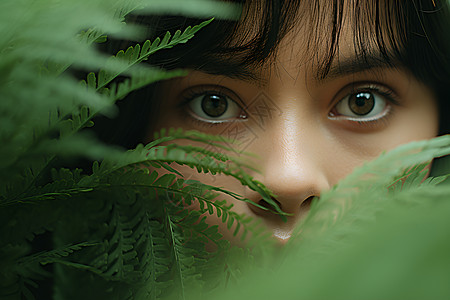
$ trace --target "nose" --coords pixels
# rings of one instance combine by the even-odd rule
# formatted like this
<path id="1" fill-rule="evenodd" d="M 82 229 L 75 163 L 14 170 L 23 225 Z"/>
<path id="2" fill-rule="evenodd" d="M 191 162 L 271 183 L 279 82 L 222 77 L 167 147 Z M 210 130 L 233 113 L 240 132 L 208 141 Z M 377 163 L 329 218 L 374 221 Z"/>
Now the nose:
<path id="1" fill-rule="evenodd" d="M 278 164 L 274 164 L 266 170 L 270 170 L 263 178 L 262 182 L 276 195 L 275 200 L 282 210 L 295 218 L 307 208 L 314 197 L 320 196 L 320 192 L 328 186 L 325 178 L 313 161 L 308 161 L 307 156 L 299 158 L 294 162 L 289 158 L 294 158 L 295 154 L 291 152 L 291 156 Z M 261 199 L 258 202 L 265 207 L 265 201 Z"/>
<path id="2" fill-rule="evenodd" d="M 286 114 L 276 123 L 272 124 L 272 128 L 260 140 L 265 145 L 259 145 L 258 149 L 264 149 L 263 153 L 259 153 L 264 165 L 263 174 L 255 177 L 273 191 L 276 196 L 274 199 L 283 211 L 290 214 L 287 222 L 283 222 L 280 216 L 252 205 L 248 204 L 250 208 L 257 216 L 262 218 L 269 227 L 274 231 L 274 235 L 284 240 L 288 238 L 297 221 L 308 212 L 312 198 L 320 196 L 321 191 L 329 188 L 329 182 L 326 175 L 326 155 L 321 149 L 326 146 L 320 137 L 320 133 L 314 123 L 300 118 L 295 112 L 290 115 Z M 269 208 L 269 204 L 253 193 L 250 199 L 265 207 Z"/>
<path id="3" fill-rule="evenodd" d="M 270 155 L 266 163 L 264 175 L 262 176 L 261 180 L 276 196 L 273 200 L 280 206 L 281 210 L 291 215 L 290 219 L 296 220 L 302 215 L 306 213 L 313 198 L 320 196 L 321 192 L 329 187 L 325 174 L 322 169 L 322 163 L 317 161 L 321 159 L 316 154 L 309 151 L 301 151 L 298 146 L 291 144 L 295 141 L 286 141 L 274 146 Z M 268 203 L 261 199 L 256 200 L 262 206 L 269 207 Z M 266 214 L 257 210 L 259 209 L 253 206 L 253 210 L 260 214 L 265 216 Z M 274 217 L 270 216 L 271 220 Z"/>

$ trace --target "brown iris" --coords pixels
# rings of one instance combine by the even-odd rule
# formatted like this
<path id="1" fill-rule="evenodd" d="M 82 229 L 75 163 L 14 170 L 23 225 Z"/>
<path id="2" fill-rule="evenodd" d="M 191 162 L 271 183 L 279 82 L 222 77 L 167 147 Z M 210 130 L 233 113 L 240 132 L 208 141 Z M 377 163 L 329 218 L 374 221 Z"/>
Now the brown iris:
<path id="1" fill-rule="evenodd" d="M 206 94 L 203 98 L 201 104 L 202 109 L 208 116 L 213 117 L 218 117 L 224 114 L 226 111 L 228 107 L 228 103 L 225 97 L 215 94 Z"/>
<path id="2" fill-rule="evenodd" d="M 351 95 L 349 100 L 349 104 L 351 111 L 357 115 L 366 115 L 372 111 L 375 105 L 375 102 L 373 94 L 368 92 L 362 92 Z"/>

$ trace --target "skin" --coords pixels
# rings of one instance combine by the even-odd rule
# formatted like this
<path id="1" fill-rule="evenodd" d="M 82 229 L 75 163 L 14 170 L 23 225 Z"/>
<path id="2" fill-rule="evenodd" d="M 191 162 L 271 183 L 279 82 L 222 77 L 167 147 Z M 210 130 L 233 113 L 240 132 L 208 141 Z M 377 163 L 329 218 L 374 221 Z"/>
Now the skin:
<path id="1" fill-rule="evenodd" d="M 311 57 L 302 39 L 307 33 L 298 24 L 282 41 L 275 55 L 275 60 L 258 69 L 261 79 L 257 81 L 247 81 L 195 71 L 184 77 L 165 82 L 160 90 L 164 97 L 158 120 L 152 125 L 153 129 L 172 127 L 197 130 L 212 134 L 220 134 L 235 138 L 243 143 L 240 149 L 254 153 L 259 157 L 250 160 L 262 173 L 250 172 L 253 177 L 263 183 L 275 193 L 282 210 L 292 214 L 285 223 L 277 215 L 226 196 L 221 197 L 234 204 L 234 210 L 262 220 L 280 243 L 287 242 L 296 223 L 308 212 L 311 199 L 331 187 L 351 172 L 356 167 L 386 151 L 408 142 L 435 137 L 438 132 L 438 120 L 437 103 L 432 91 L 412 76 L 405 68 L 381 66 L 365 70 L 354 66 L 355 54 L 350 26 L 344 26 L 337 54 L 329 76 L 324 79 L 317 79 L 317 65 L 305 57 Z M 188 177 L 228 189 L 264 206 L 258 193 L 240 185 L 235 179 L 220 175 L 199 174 L 188 167 L 173 166 Z M 201 114 L 201 105 L 205 92 L 219 94 L 236 103 L 238 109 L 229 111 L 229 116 L 221 121 Z M 361 92 L 371 94 L 380 107 L 378 114 L 374 109 L 370 114 L 360 116 L 349 114 L 347 99 Z M 238 243 L 218 217 L 208 215 L 208 224 L 218 224 L 225 237 Z M 236 137 L 229 134 L 236 130 L 240 131 Z M 348 69 L 352 72 L 338 72 Z M 149 132 L 149 141 L 153 131 Z"/>

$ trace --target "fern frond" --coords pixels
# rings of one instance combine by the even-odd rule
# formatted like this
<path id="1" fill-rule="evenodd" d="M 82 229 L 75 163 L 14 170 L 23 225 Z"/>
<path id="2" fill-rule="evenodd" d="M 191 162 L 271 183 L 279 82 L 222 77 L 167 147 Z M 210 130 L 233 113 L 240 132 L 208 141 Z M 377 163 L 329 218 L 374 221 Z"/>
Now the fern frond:
<path id="1" fill-rule="evenodd" d="M 170 261 L 167 257 L 167 250 L 162 227 L 157 220 L 159 213 L 157 204 L 151 202 L 134 192 L 129 192 L 117 197 L 116 190 L 112 193 L 109 191 L 102 194 L 108 204 L 100 210 L 101 215 L 90 222 L 96 222 L 102 218 L 107 226 L 107 232 L 102 226 L 89 234 L 102 240 L 101 244 L 94 252 L 86 253 L 81 261 L 85 262 L 81 265 L 63 263 L 67 266 L 77 269 L 85 269 L 106 280 L 110 281 L 126 283 L 140 289 L 144 288 L 147 292 L 160 295 L 162 287 L 156 280 L 169 269 Z M 97 196 L 102 195 L 97 192 Z M 89 201 L 98 201 L 98 199 Z"/>
<path id="2" fill-rule="evenodd" d="M 156 160 L 168 163 L 175 163 L 188 166 L 200 172 L 215 174 L 224 174 L 228 176 L 231 176 L 238 180 L 242 185 L 247 186 L 251 189 L 259 193 L 266 202 L 270 204 L 275 212 L 280 215 L 283 220 L 287 214 L 281 210 L 273 200 L 274 195 L 271 191 L 264 187 L 262 183 L 254 179 L 252 176 L 248 175 L 241 165 L 230 160 L 231 163 L 219 161 L 210 155 L 208 155 L 208 151 L 200 147 L 184 146 L 180 146 L 175 144 L 171 146 L 158 146 L 151 149 L 148 154 L 148 160 Z M 268 210 L 269 209 L 251 201 L 246 201 L 264 210 Z M 223 158 L 223 153 L 218 155 Z M 145 164 L 145 160 L 139 163 Z M 187 150 L 186 152 L 180 150 Z"/>
<path id="3" fill-rule="evenodd" d="M 199 30 L 211 22 L 212 19 L 192 28 L 188 27 L 183 33 L 177 31 L 172 38 L 169 32 L 166 34 L 162 41 L 158 38 L 151 44 L 149 40 L 143 47 L 142 50 L 138 44 L 135 48 L 130 48 L 125 52 L 119 52 L 112 62 L 104 69 L 99 72 L 98 80 L 94 73 L 90 73 L 85 84 L 88 88 L 85 93 L 95 95 L 97 94 L 93 92 L 102 90 L 106 93 L 109 100 L 96 96 L 97 102 L 91 101 L 89 105 L 84 105 L 75 110 L 75 104 L 64 109 L 62 106 L 57 109 L 50 110 L 49 119 L 51 121 L 44 125 L 40 133 L 33 138 L 31 143 L 25 148 L 29 151 L 21 151 L 25 154 L 29 156 L 35 152 L 30 150 L 35 148 L 54 149 L 55 147 L 39 143 L 42 136 L 55 129 L 59 130 L 61 138 L 70 137 L 82 129 L 93 125 L 92 118 L 112 105 L 116 101 L 123 98 L 129 93 L 148 84 L 164 79 L 184 75 L 185 71 L 139 70 L 132 71 L 132 77 L 117 85 L 113 85 L 109 89 L 105 89 L 105 86 L 118 76 L 123 75 L 126 70 L 145 60 L 152 54 L 159 50 L 170 48 L 179 43 L 186 43 Z M 35 172 L 37 178 L 54 159 L 56 155 L 51 155 L 46 158 L 46 163 L 40 165 L 40 170 Z M 117 70 L 116 62 L 127 62 L 122 69 L 113 73 L 109 73 L 104 70 Z M 19 161 L 23 162 L 27 160 L 23 156 L 17 156 L 15 161 Z M 64 145 L 63 141 L 57 140 L 58 145 Z M 69 119 L 66 112 L 71 111 L 71 116 Z M 36 180 L 29 180 L 33 184 Z M 29 185 L 27 190 L 33 187 Z M 101 98 L 103 102 L 97 100 Z M 12 164 L 10 160 L 7 164 Z"/>
<path id="4" fill-rule="evenodd" d="M 146 146 L 140 145 L 135 149 L 127 152 L 119 161 L 111 161 L 105 160 L 95 168 L 92 176 L 84 179 L 83 185 L 88 186 L 90 185 L 89 181 L 94 181 L 98 178 L 105 175 L 127 167 L 134 167 L 134 165 L 153 166 L 151 162 L 166 163 L 175 163 L 188 166 L 201 172 L 216 174 L 224 174 L 235 178 L 245 185 L 261 194 L 264 200 L 268 203 L 272 205 L 274 211 L 284 220 L 286 213 L 282 211 L 273 200 L 274 195 L 271 191 L 265 188 L 263 184 L 247 174 L 244 168 L 253 169 L 252 167 L 229 155 L 212 151 L 201 147 L 176 145 L 160 146 L 154 146 L 161 143 L 183 138 L 198 142 L 203 142 L 208 146 L 212 144 L 226 150 L 232 147 L 209 141 L 210 136 L 195 132 L 190 131 L 185 134 L 179 130 L 173 130 L 168 133 L 175 136 L 167 137 L 162 137 L 158 140 L 150 143 Z M 268 208 L 261 206 L 256 203 L 250 202 L 254 205 L 264 210 L 268 210 Z M 213 141 L 223 141 L 223 137 L 214 137 Z"/>
<path id="5" fill-rule="evenodd" d="M 201 286 L 200 275 L 196 270 L 196 263 L 199 259 L 194 256 L 204 253 L 204 244 L 196 244 L 186 245 L 186 239 L 185 232 L 178 226 L 178 222 L 187 214 L 187 210 L 178 211 L 178 208 L 174 214 L 172 206 L 165 205 L 163 200 L 164 213 L 165 211 L 164 223 L 166 230 L 167 237 L 170 242 L 171 249 L 171 253 L 173 260 L 171 270 L 174 276 L 175 289 L 179 295 L 179 299 L 186 299 L 187 291 L 198 290 Z"/>
<path id="6" fill-rule="evenodd" d="M 104 90 L 104 92 L 112 103 L 122 99 L 130 93 L 141 88 L 153 83 L 157 81 L 164 80 L 176 77 L 179 77 L 187 75 L 187 72 L 182 70 L 164 71 L 162 70 L 153 69 L 146 71 L 136 72 L 130 79 L 126 79 L 118 84 L 113 84 L 108 88 Z"/>
<path id="7" fill-rule="evenodd" d="M 65 258 L 77 251 L 85 247 L 89 247 L 94 246 L 99 244 L 97 243 L 92 243 L 84 242 L 79 244 L 68 245 L 61 247 L 48 251 L 42 252 L 21 258 L 19 261 L 19 266 L 24 266 L 39 263 L 43 265 L 56 262 L 61 262 Z"/>
<path id="8" fill-rule="evenodd" d="M 129 151 L 122 158 L 120 162 L 103 161 L 102 164 L 98 165 L 94 169 L 93 175 L 84 178 L 80 184 L 87 187 L 101 177 L 127 167 L 143 166 L 147 166 L 151 167 L 153 161 L 167 163 L 175 163 L 188 166 L 195 169 L 214 174 L 219 173 L 231 176 L 237 179 L 243 184 L 256 191 L 262 195 L 263 199 L 272 204 L 275 211 L 283 218 L 286 213 L 282 212 L 276 203 L 272 199 L 273 195 L 264 185 L 256 180 L 245 172 L 239 164 L 230 164 L 219 161 L 207 155 L 202 156 L 200 160 L 197 152 L 194 151 L 198 148 L 200 153 L 204 150 L 200 147 L 190 147 L 184 148 L 193 153 L 189 153 L 182 151 L 184 147 L 170 146 L 160 146 L 154 147 L 148 150 L 144 146 L 140 145 L 136 149 Z M 269 209 L 247 199 L 238 197 L 234 193 L 227 193 L 231 196 L 240 200 L 246 201 L 264 210 Z M 225 192 L 214 187 L 210 186 L 215 191 Z"/>
<path id="9" fill-rule="evenodd" d="M 277 197 L 260 182 L 247 174 L 248 170 L 260 172 L 242 160 L 223 153 L 219 153 L 216 149 L 227 151 L 231 153 L 235 153 L 232 147 L 233 142 L 221 136 L 210 135 L 195 131 L 185 131 L 171 128 L 168 132 L 164 129 L 155 133 L 156 140 L 145 146 L 150 149 L 149 154 L 149 159 L 153 158 L 162 161 L 170 163 L 174 162 L 194 168 L 199 172 L 215 174 L 224 174 L 236 178 L 244 185 L 259 193 L 267 203 L 271 205 L 273 210 L 285 221 L 285 214 L 272 199 Z M 205 147 L 198 147 L 187 145 L 167 145 L 167 154 L 162 146 L 154 147 L 160 144 L 178 139 L 187 139 L 192 141 L 205 143 Z M 267 206 L 266 208 L 252 202 L 250 203 L 264 210 L 268 210 Z M 245 156 L 253 156 L 251 153 L 241 152 Z M 195 155 L 188 155 L 193 152 Z M 214 151 L 208 149 L 214 149 Z"/>
<path id="10" fill-rule="evenodd" d="M 112 217 L 109 224 L 109 227 L 114 230 L 111 237 L 105 242 L 105 251 L 107 254 L 107 261 L 105 267 L 102 271 L 101 276 L 108 278 L 108 280 L 129 282 L 135 278 L 134 272 L 135 265 L 138 264 L 136 251 L 133 246 L 134 242 L 132 235 L 132 230 L 130 227 L 130 223 L 129 216 L 123 214 L 130 210 L 121 206 L 131 203 L 118 203 L 112 207 Z"/>
<path id="11" fill-rule="evenodd" d="M 223 235 L 218 232 L 218 225 L 208 225 L 205 221 L 207 216 L 203 216 L 200 212 L 195 210 L 189 211 L 186 210 L 184 215 L 182 219 L 178 224 L 183 227 L 187 231 L 191 234 L 186 238 L 195 240 L 199 238 L 200 244 L 206 244 L 212 242 L 217 245 L 219 250 L 224 250 L 228 249 L 229 243 L 228 241 L 222 239 Z M 202 254 L 206 257 L 206 251 Z M 200 257 L 201 253 L 198 253 Z"/>
<path id="12" fill-rule="evenodd" d="M 227 205 L 225 201 L 214 201 L 217 195 L 204 194 L 209 188 L 196 181 L 185 181 L 172 174 L 168 174 L 158 177 L 156 170 L 150 173 L 148 169 L 136 168 L 112 174 L 102 183 L 109 184 L 102 187 L 101 182 L 98 188 L 111 191 L 120 190 L 128 190 L 132 188 L 144 197 L 145 201 L 131 203 L 125 200 L 124 212 L 127 216 L 124 220 L 133 220 L 133 222 L 120 225 L 120 229 L 126 226 L 131 234 L 128 238 L 134 242 L 134 248 L 137 252 L 137 265 L 133 264 L 134 275 L 128 274 L 128 278 L 140 278 L 136 291 L 137 295 L 148 295 L 154 297 L 161 294 L 162 287 L 167 286 L 167 281 L 154 281 L 169 270 L 178 274 L 178 285 L 183 286 L 187 292 L 195 281 L 199 284 L 198 270 L 205 267 L 204 257 L 211 256 L 202 249 L 209 240 L 222 249 L 226 249 L 228 244 L 218 232 L 216 226 L 207 225 L 200 212 L 186 210 L 184 200 L 203 202 L 208 209 L 203 211 L 216 214 L 231 226 L 235 223 L 241 224 L 245 231 L 251 231 L 250 225 L 250 218 L 238 215 L 231 210 L 232 205 Z M 121 248 L 111 241 L 116 236 L 120 236 L 120 232 L 110 236 L 104 250 L 107 255 L 103 259 L 99 257 L 99 263 L 102 259 L 105 264 L 90 263 L 101 272 L 92 271 L 107 280 L 119 280 L 110 272 L 111 268 L 121 269 L 122 265 L 110 264 L 112 257 L 116 257 L 118 253 L 107 250 Z M 162 217 L 167 219 L 166 231 L 171 237 L 172 242 L 169 246 L 165 246 L 161 224 L 157 220 L 161 214 L 152 212 L 163 203 L 165 208 Z M 117 216 L 112 219 L 108 223 L 117 225 Z M 168 260 L 167 253 L 173 253 L 173 260 Z M 241 230 L 239 224 L 234 232 Z M 144 286 L 142 281 L 147 282 Z"/>
<path id="13" fill-rule="evenodd" d="M 94 188 L 97 190 L 126 189 L 143 190 L 147 190 L 151 189 L 157 191 L 159 195 L 164 195 L 174 205 L 179 206 L 181 210 L 185 205 L 191 205 L 193 201 L 197 201 L 200 206 L 200 212 L 204 213 L 207 212 L 211 215 L 217 215 L 229 228 L 236 223 L 236 227 L 234 231 L 234 236 L 242 229 L 242 234 L 241 238 L 244 240 L 248 233 L 252 232 L 254 237 L 258 237 L 257 230 L 258 224 L 254 223 L 252 218 L 247 216 L 238 214 L 232 210 L 233 205 L 228 203 L 224 200 L 215 200 L 221 194 L 225 194 L 241 201 L 251 202 L 237 194 L 224 189 L 204 184 L 194 180 L 185 180 L 181 178 L 177 178 L 175 174 L 166 174 L 159 177 L 156 171 L 151 172 L 146 168 L 138 168 L 125 171 L 118 173 L 113 173 L 105 178 L 106 181 L 101 182 Z"/>
<path id="14" fill-rule="evenodd" d="M 77 193 L 89 191 L 90 187 L 83 187 L 74 183 L 70 184 L 64 180 L 61 182 L 52 182 L 43 186 L 37 184 L 38 181 L 56 157 L 66 157 L 84 152 L 84 156 L 96 159 L 103 157 L 101 156 L 119 157 L 124 153 L 120 149 L 99 143 L 93 136 L 86 134 L 76 134 L 68 137 L 64 137 L 58 140 L 50 140 L 44 141 L 26 154 L 27 159 L 23 158 L 19 165 L 24 167 L 23 173 L 16 175 L 18 178 L 13 178 L 16 183 L 15 185 L 10 184 L 10 181 L 2 182 L 1 187 L 5 193 L 0 198 L 0 206 L 8 205 L 33 201 L 46 198 L 50 199 L 59 197 L 58 194 L 64 199 Z"/>
<path id="15" fill-rule="evenodd" d="M 142 275 L 142 284 L 138 285 L 136 296 L 138 299 L 142 297 L 146 299 L 157 299 L 163 292 L 163 290 L 169 287 L 172 282 L 161 280 L 161 276 L 165 274 L 169 271 L 170 263 L 167 256 L 170 250 L 168 242 L 164 234 L 163 226 L 159 221 L 155 220 L 155 215 L 150 214 L 148 210 L 143 210 L 144 217 L 138 219 L 142 220 L 133 231 L 133 235 L 137 235 L 136 240 L 136 248 L 138 249 L 139 257 L 139 270 Z M 152 205 L 146 201 L 146 205 Z"/>
<path id="16" fill-rule="evenodd" d="M 147 60 L 149 56 L 160 50 L 172 48 L 174 46 L 181 43 L 186 43 L 189 39 L 193 38 L 195 33 L 210 23 L 214 19 L 211 19 L 193 27 L 188 26 L 183 33 L 179 30 L 176 31 L 173 36 L 168 31 L 162 39 L 158 37 L 152 42 L 148 39 L 141 47 L 138 43 L 135 47 L 130 46 L 126 51 L 121 50 L 113 57 L 111 57 L 105 68 L 99 71 L 98 76 L 93 73 L 88 74 L 87 83 L 88 87 L 101 92 L 102 90 L 116 78 L 121 75 L 134 74 L 130 70 L 142 62 Z M 109 66 L 122 65 L 124 66 L 115 72 L 110 71 L 116 69 Z"/>

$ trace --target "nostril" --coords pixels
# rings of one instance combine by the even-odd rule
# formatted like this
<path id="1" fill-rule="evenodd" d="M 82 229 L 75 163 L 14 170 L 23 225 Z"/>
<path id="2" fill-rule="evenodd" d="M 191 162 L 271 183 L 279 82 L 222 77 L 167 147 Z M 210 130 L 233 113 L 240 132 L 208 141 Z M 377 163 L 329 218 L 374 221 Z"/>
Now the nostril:
<path id="1" fill-rule="evenodd" d="M 270 211 L 274 211 L 274 210 L 273 206 L 266 201 L 262 199 L 257 203 L 260 205 L 270 210 Z M 282 207 L 281 203 L 277 200 L 273 198 L 271 199 L 278 205 L 281 210 L 282 208 Z"/>
<path id="2" fill-rule="evenodd" d="M 302 202 L 300 207 L 303 208 L 310 208 L 312 201 L 315 197 L 316 196 L 311 196 L 309 197 Z"/>

